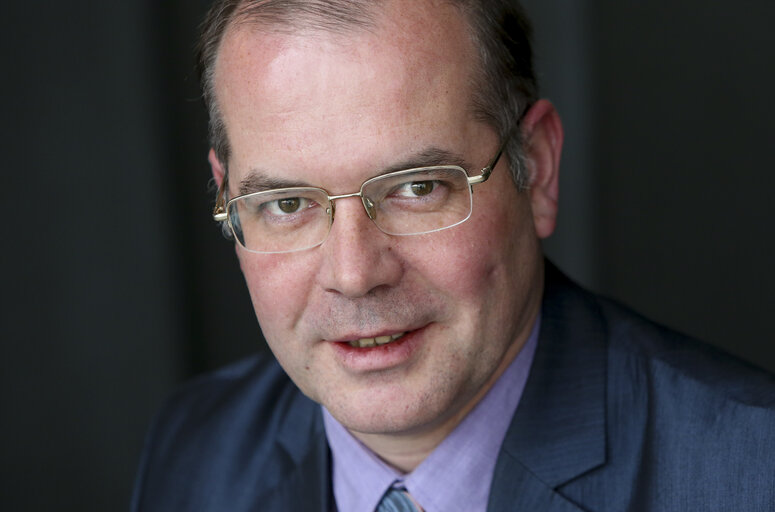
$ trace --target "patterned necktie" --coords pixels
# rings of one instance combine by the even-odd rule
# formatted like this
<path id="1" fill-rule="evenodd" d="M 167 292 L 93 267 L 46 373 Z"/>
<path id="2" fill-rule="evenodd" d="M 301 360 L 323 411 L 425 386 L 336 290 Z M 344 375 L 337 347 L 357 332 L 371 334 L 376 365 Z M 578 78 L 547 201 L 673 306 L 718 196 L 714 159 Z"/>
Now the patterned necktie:
<path id="1" fill-rule="evenodd" d="M 422 512 L 409 496 L 405 488 L 390 488 L 383 497 L 378 506 L 375 512 Z"/>

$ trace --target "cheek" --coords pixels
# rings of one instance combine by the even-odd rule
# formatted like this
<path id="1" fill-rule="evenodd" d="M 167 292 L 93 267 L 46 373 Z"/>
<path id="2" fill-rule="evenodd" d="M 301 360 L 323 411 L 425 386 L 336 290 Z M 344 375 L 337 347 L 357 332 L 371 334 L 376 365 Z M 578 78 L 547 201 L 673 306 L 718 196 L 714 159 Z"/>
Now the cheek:
<path id="1" fill-rule="evenodd" d="M 458 317 L 464 322 L 474 324 L 478 330 L 490 325 L 502 323 L 503 319 L 511 317 L 523 304 L 530 285 L 530 269 L 535 266 L 540 253 L 535 237 L 528 205 L 516 194 L 512 201 L 507 201 L 497 212 L 481 209 L 459 228 L 450 230 L 443 240 L 434 241 L 437 252 L 433 259 L 433 264 L 426 266 L 427 275 L 432 275 L 437 289 L 444 291 L 448 300 L 455 303 Z"/>
<path id="2" fill-rule="evenodd" d="M 476 321 L 470 316 L 481 310 L 482 302 L 488 302 L 488 295 L 495 292 L 495 277 L 498 273 L 498 262 L 491 257 L 494 253 L 494 243 L 490 237 L 480 237 L 472 223 L 424 237 L 404 240 L 411 243 L 402 248 L 406 259 L 412 262 L 407 265 L 410 271 L 406 277 L 411 280 L 419 281 L 418 285 L 436 295 L 446 306 L 445 324 L 468 324 Z"/>
<path id="3" fill-rule="evenodd" d="M 468 221 L 460 226 L 434 235 L 434 239 L 427 242 L 434 252 L 429 265 L 430 271 L 434 272 L 444 289 L 454 290 L 456 297 L 477 297 L 492 284 L 493 280 L 498 278 L 513 261 L 512 246 L 509 241 L 514 235 L 515 224 L 512 222 L 514 211 L 497 215 L 474 214 Z"/>
<path id="4" fill-rule="evenodd" d="M 287 338 L 287 331 L 292 330 L 297 323 L 300 313 L 304 310 L 315 266 L 297 260 L 304 256 L 288 255 L 257 255 L 238 249 L 237 253 L 240 264 L 259 323 L 265 336 L 269 341 L 277 337 Z"/>

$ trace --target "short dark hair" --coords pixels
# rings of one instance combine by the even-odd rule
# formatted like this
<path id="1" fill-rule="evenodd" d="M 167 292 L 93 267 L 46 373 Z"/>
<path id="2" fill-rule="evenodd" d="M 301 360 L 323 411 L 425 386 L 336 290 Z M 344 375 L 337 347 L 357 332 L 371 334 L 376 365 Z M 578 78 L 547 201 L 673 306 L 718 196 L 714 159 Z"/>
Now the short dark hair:
<path id="1" fill-rule="evenodd" d="M 467 21 L 474 42 L 479 54 L 479 76 L 484 78 L 475 90 L 474 107 L 481 120 L 494 127 L 502 140 L 510 138 L 505 151 L 510 159 L 510 168 L 514 181 L 521 190 L 529 185 L 529 178 L 525 173 L 523 150 L 518 125 L 521 118 L 538 97 L 538 87 L 533 65 L 531 24 L 517 0 L 447 0 L 461 11 Z M 372 26 L 375 22 L 375 0 L 216 0 L 203 22 L 197 49 L 198 69 L 205 103 L 209 113 L 209 130 L 210 142 L 220 162 L 226 167 L 230 156 L 228 136 L 215 95 L 214 69 L 221 42 L 227 29 L 234 24 L 246 22 L 269 26 L 276 30 L 291 30 L 301 27 L 337 32 Z"/>

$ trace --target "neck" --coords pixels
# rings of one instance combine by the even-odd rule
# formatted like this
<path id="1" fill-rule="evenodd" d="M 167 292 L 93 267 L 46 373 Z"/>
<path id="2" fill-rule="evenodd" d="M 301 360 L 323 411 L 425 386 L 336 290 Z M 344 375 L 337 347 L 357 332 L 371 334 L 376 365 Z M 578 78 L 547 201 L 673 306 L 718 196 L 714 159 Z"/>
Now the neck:
<path id="1" fill-rule="evenodd" d="M 469 401 L 470 405 L 451 416 L 435 427 L 417 432 L 394 434 L 373 434 L 350 431 L 352 435 L 359 440 L 386 463 L 395 469 L 405 474 L 412 471 L 448 436 L 486 392 L 486 390 L 476 396 L 474 400 Z"/>

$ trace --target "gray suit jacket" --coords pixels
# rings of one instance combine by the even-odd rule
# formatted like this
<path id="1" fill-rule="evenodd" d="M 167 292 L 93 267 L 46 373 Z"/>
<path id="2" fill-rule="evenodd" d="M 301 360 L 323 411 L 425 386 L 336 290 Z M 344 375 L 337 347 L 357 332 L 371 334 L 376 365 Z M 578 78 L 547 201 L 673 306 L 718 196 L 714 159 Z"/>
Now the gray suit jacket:
<path id="1" fill-rule="evenodd" d="M 548 264 L 539 344 L 526 387 L 498 457 L 488 511 L 775 511 L 775 378 L 714 349 L 660 327 L 611 302 L 583 291 Z M 189 384 L 173 397 L 152 426 L 139 472 L 132 504 L 133 511 L 226 511 L 329 512 L 335 509 L 330 478 L 330 457 L 319 407 L 301 394 L 269 355 L 259 355 Z"/>

